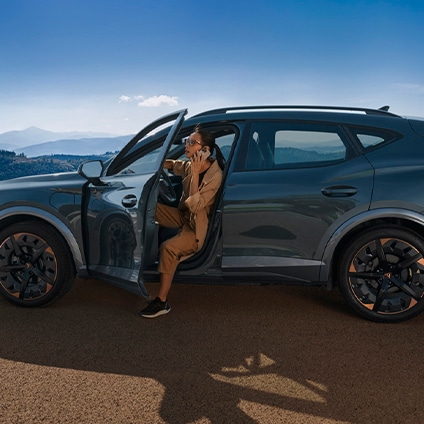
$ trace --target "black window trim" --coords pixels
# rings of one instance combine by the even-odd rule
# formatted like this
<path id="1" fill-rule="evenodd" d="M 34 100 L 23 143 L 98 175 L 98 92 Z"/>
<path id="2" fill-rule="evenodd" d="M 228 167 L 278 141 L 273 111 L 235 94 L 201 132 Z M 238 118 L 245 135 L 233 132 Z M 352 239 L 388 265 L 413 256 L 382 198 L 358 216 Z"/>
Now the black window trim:
<path id="1" fill-rule="evenodd" d="M 370 126 L 350 124 L 345 125 L 347 131 L 349 132 L 351 138 L 357 146 L 361 154 L 367 153 L 371 152 L 398 140 L 402 139 L 404 136 L 400 133 L 394 130 L 385 128 Z M 367 132 L 371 132 L 383 134 L 389 134 L 393 136 L 386 139 L 382 142 L 375 145 L 369 146 L 367 147 L 363 145 L 358 135 L 362 130 L 365 136 Z M 368 135 L 374 135 L 373 133 Z"/>

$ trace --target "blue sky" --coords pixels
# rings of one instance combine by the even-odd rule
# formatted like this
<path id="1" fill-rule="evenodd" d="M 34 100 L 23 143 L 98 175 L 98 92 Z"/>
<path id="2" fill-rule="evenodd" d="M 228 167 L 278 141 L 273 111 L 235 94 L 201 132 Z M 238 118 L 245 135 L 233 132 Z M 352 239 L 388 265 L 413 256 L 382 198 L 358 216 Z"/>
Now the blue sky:
<path id="1" fill-rule="evenodd" d="M 54 131 L 90 131 L 123 134 L 134 133 L 150 121 L 166 113 L 188 107 L 189 115 L 214 107 L 254 104 L 313 104 L 379 107 L 389 103 L 392 113 L 424 117 L 424 1 L 263 0 L 254 2 L 243 0 L 154 0 L 0 0 L 0 133 L 35 126 Z"/>

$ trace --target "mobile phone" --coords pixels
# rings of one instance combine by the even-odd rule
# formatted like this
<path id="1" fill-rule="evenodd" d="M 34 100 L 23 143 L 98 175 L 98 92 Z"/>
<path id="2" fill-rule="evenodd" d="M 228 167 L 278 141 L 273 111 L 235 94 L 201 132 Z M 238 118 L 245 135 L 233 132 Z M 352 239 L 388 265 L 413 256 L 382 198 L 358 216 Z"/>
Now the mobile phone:
<path id="1" fill-rule="evenodd" d="M 202 155 L 204 160 L 206 160 L 210 155 L 210 150 L 204 147 L 201 149 L 201 153 Z"/>

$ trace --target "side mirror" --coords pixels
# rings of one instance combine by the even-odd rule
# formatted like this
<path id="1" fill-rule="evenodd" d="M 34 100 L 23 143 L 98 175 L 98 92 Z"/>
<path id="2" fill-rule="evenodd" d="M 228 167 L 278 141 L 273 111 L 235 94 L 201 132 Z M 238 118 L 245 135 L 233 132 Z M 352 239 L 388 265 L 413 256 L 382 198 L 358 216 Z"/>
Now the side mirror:
<path id="1" fill-rule="evenodd" d="M 103 162 L 100 160 L 93 160 L 82 163 L 77 170 L 79 174 L 91 182 L 96 185 L 101 185 L 100 177 L 101 177 L 103 170 Z"/>

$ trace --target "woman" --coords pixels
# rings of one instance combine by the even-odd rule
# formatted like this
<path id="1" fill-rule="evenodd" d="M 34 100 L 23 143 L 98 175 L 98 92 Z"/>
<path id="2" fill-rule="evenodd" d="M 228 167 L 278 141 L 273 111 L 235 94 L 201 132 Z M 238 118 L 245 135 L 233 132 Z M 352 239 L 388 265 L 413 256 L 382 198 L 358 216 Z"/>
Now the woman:
<path id="1" fill-rule="evenodd" d="M 209 215 L 222 181 L 222 170 L 224 166 L 224 158 L 219 148 L 215 143 L 214 136 L 197 125 L 186 141 L 185 148 L 185 156 L 190 160 L 166 160 L 163 167 L 172 170 L 174 174 L 183 177 L 183 192 L 178 208 L 161 204 L 157 204 L 156 218 L 160 226 L 170 228 L 179 228 L 178 234 L 162 243 L 159 252 L 159 262 L 160 284 L 157 296 L 147 307 L 140 312 L 141 316 L 148 318 L 153 318 L 168 313 L 171 309 L 167 298 L 177 266 L 180 262 L 201 249 L 205 240 L 209 221 Z M 210 157 L 216 151 L 216 159 Z"/>

